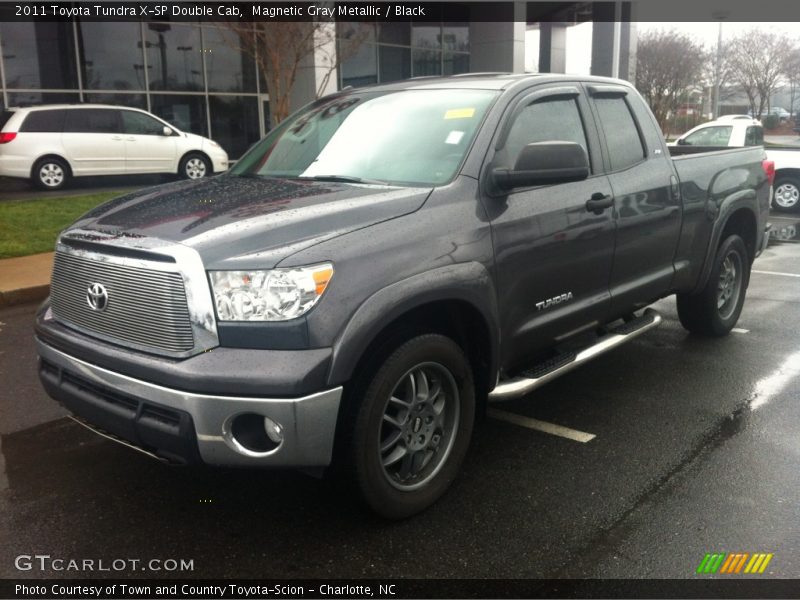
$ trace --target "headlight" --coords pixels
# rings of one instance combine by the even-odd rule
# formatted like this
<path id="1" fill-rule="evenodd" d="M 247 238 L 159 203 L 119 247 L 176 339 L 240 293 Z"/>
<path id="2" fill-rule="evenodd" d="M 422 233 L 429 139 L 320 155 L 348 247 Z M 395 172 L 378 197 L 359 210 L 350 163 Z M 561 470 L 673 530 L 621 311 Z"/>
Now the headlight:
<path id="1" fill-rule="evenodd" d="M 219 321 L 285 321 L 301 316 L 313 307 L 324 292 L 333 274 L 333 264 L 327 263 L 313 266 L 263 271 L 210 271 L 209 274 L 215 301 Z"/>

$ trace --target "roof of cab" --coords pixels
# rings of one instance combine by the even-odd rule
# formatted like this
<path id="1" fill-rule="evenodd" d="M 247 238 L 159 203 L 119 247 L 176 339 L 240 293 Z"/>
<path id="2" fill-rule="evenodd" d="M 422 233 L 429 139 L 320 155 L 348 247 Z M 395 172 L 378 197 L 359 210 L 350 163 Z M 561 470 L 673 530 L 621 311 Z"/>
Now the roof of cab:
<path id="1" fill-rule="evenodd" d="M 619 84 L 630 87 L 630 83 L 626 81 L 604 77 L 542 73 L 519 73 L 494 72 L 490 73 L 467 73 L 443 77 L 437 76 L 426 76 L 355 88 L 346 88 L 336 93 L 344 93 L 352 91 L 395 91 L 413 89 L 477 89 L 504 90 L 516 87 L 525 87 L 531 83 L 582 82 L 604 84 Z"/>
<path id="2" fill-rule="evenodd" d="M 12 111 L 27 110 L 31 111 L 61 109 L 81 109 L 85 108 L 114 109 L 127 109 L 136 110 L 142 112 L 147 112 L 135 107 L 115 105 L 91 103 L 75 103 L 67 104 L 63 103 L 61 104 L 47 104 L 33 105 L 11 106 L 6 108 L 5 110 Z"/>

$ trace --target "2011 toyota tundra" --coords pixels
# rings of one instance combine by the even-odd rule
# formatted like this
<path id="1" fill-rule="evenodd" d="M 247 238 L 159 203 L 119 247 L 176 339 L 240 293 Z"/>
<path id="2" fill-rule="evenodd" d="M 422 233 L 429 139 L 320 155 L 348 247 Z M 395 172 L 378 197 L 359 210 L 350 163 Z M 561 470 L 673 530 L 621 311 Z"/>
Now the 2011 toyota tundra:
<path id="1" fill-rule="evenodd" d="M 692 332 L 715 336 L 727 334 L 739 318 L 753 260 L 765 246 L 771 169 L 760 146 L 672 157 L 651 113 L 632 85 L 613 79 L 548 75 L 483 74 L 407 81 L 338 93 L 316 101 L 283 122 L 245 155 L 228 174 L 201 181 L 175 183 L 122 196 L 86 214 L 58 237 L 50 296 L 37 314 L 36 335 L 42 385 L 80 421 L 98 432 L 172 463 L 318 469 L 335 466 L 374 511 L 391 518 L 407 517 L 429 506 L 448 488 L 464 459 L 475 421 L 489 401 L 515 398 L 656 326 L 662 318 L 647 305 L 675 293 L 681 323 Z"/>

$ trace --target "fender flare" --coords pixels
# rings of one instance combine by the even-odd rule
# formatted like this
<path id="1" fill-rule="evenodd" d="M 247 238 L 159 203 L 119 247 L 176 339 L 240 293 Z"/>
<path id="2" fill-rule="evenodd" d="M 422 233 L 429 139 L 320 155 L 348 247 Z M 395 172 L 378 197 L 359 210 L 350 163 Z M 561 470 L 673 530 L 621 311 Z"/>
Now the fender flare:
<path id="1" fill-rule="evenodd" d="M 697 294 L 705 287 L 711 272 L 714 257 L 721 240 L 722 234 L 731 216 L 735 212 L 741 209 L 745 209 L 751 213 L 756 224 L 754 233 L 756 242 L 756 248 L 758 248 L 758 212 L 753 208 L 758 198 L 753 190 L 741 190 L 725 198 L 718 207 L 714 206 L 713 199 L 709 199 L 708 215 L 712 215 L 716 212 L 715 220 L 701 271 L 697 283 L 690 294 Z"/>
<path id="2" fill-rule="evenodd" d="M 368 347 L 383 329 L 404 314 L 416 308 L 438 301 L 458 301 L 467 303 L 481 314 L 488 329 L 490 341 L 489 380 L 493 387 L 498 367 L 499 327 L 496 295 L 492 279 L 484 266 L 476 261 L 444 266 L 412 276 L 381 289 L 365 300 L 354 313 L 333 346 L 333 353 L 327 381 L 330 386 L 343 384 L 351 378 L 359 361 Z"/>

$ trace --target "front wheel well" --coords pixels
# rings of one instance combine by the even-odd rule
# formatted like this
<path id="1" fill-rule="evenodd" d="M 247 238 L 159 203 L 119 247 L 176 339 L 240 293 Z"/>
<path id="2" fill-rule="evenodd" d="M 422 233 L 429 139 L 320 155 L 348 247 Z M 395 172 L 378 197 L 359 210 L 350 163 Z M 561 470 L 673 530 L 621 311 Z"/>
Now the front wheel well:
<path id="1" fill-rule="evenodd" d="M 372 339 L 362 353 L 353 371 L 353 377 L 357 378 L 360 374 L 373 369 L 397 346 L 410 338 L 426 333 L 438 333 L 453 339 L 465 353 L 472 369 L 476 387 L 476 398 L 481 408 L 492 383 L 490 371 L 492 363 L 492 346 L 489 327 L 486 320 L 479 310 L 466 301 L 456 300 L 443 300 L 432 302 L 415 307 L 400 315 L 383 327 Z"/>
<path id="2" fill-rule="evenodd" d="M 208 164 L 209 168 L 209 173 L 212 174 L 214 173 L 214 166 L 213 161 L 208 154 L 201 150 L 191 150 L 184 153 L 181 157 L 178 162 L 178 170 L 177 172 L 180 176 L 183 163 L 191 156 L 196 155 L 200 156 L 206 160 Z"/>

